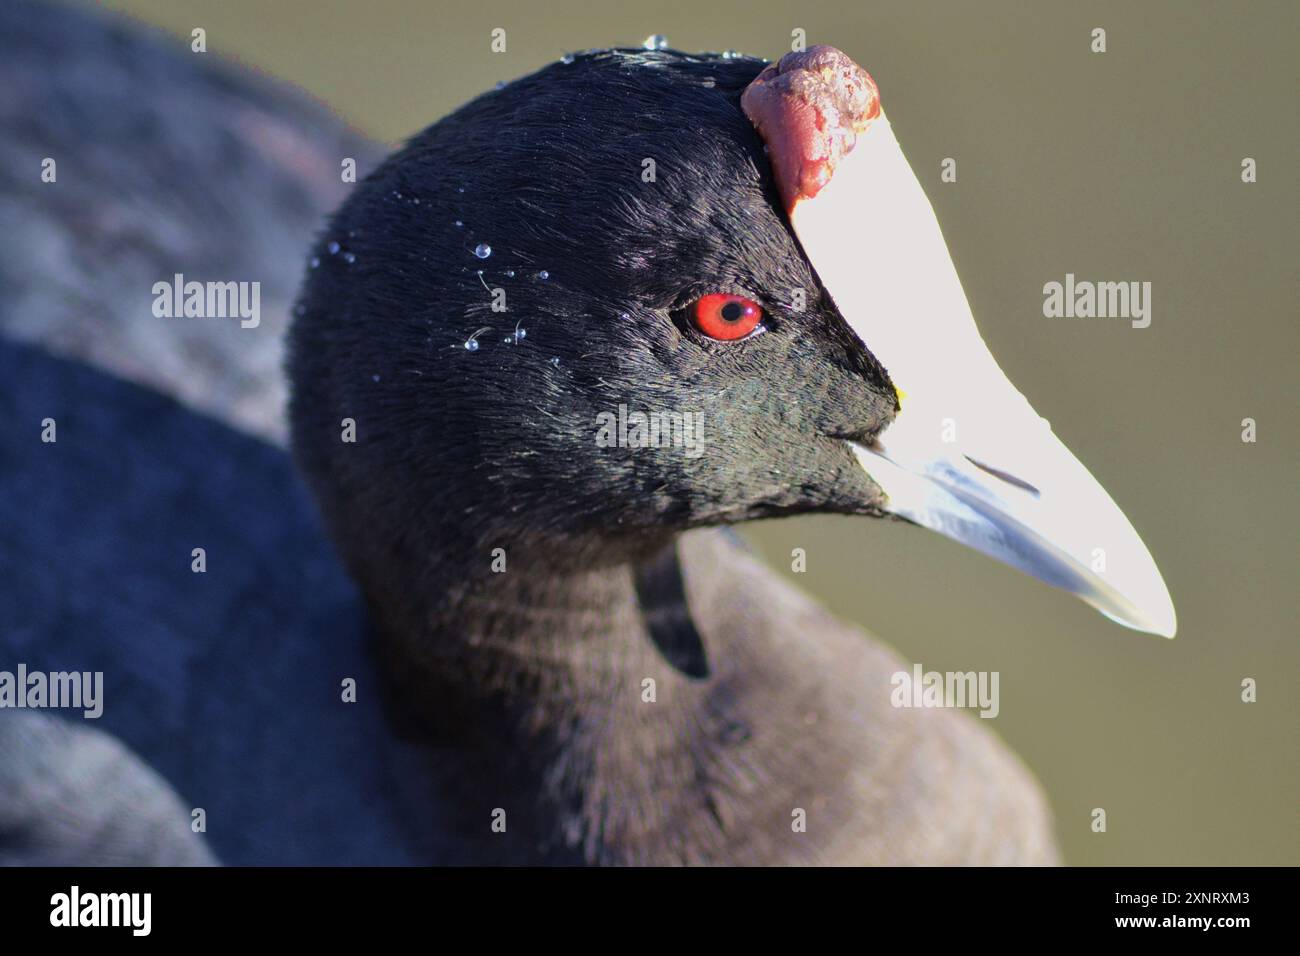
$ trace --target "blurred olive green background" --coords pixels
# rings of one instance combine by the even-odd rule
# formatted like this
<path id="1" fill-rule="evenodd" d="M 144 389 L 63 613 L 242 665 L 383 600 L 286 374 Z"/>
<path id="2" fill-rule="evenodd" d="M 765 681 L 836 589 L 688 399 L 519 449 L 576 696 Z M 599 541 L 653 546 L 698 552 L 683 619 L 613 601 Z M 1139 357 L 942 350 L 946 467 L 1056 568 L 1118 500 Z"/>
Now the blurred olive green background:
<path id="1" fill-rule="evenodd" d="M 1075 600 L 921 529 L 863 519 L 817 518 L 753 525 L 746 534 L 775 566 L 788 572 L 792 547 L 808 549 L 808 571 L 798 581 L 845 618 L 860 622 L 927 669 L 1001 671 L 1001 713 L 993 725 L 1039 776 L 1049 794 L 1066 858 L 1074 864 L 1300 864 L 1297 674 L 1297 359 L 1300 355 L 1296 245 L 1300 4 L 1182 2 L 1077 4 L 930 2 L 567 3 L 115 0 L 108 4 L 184 36 L 204 26 L 210 51 L 297 83 L 370 135 L 395 143 L 492 85 L 532 71 L 568 50 L 638 43 L 657 32 L 684 50 L 737 50 L 774 59 L 789 49 L 792 29 L 846 50 L 876 77 L 896 132 L 938 213 L 984 337 L 1008 374 L 1130 516 L 1163 570 L 1177 606 L 1181 631 L 1174 641 L 1125 631 Z M 1139 331 L 1120 319 L 1044 319 L 1042 286 L 1069 272 L 1081 279 L 1152 281 L 1153 323 Z M 1240 182 L 1242 157 L 1258 160 L 1258 183 Z M 939 182 L 942 158 L 957 159 L 957 183 Z M 507 30 L 508 52 L 490 53 L 490 30 Z M 1107 30 L 1107 53 L 1089 52 L 1093 27 Z M 1241 703 L 1241 681 L 1258 680 L 1258 703 Z M 1107 810 L 1108 832 L 1090 832 L 1094 807 Z M 1245 417 L 1258 421 L 1258 443 L 1240 441 Z"/>

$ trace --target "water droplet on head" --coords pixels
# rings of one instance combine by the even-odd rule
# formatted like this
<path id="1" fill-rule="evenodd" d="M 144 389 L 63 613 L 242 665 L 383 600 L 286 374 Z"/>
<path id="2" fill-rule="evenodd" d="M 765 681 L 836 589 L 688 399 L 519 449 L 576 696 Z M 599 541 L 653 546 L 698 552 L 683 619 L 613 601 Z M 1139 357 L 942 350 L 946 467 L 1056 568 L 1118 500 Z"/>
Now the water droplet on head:
<path id="1" fill-rule="evenodd" d="M 483 243 L 479 243 L 474 250 L 474 255 L 481 259 L 485 259 L 489 257 L 492 251 L 490 245 Z"/>
<path id="2" fill-rule="evenodd" d="M 521 328 L 517 328 L 514 334 L 513 339 L 517 342 L 525 338 L 527 334 L 526 329 Z"/>
<path id="3" fill-rule="evenodd" d="M 643 48 L 647 50 L 662 50 L 667 49 L 669 42 L 667 37 L 659 34 L 654 34 L 647 37 L 643 43 Z"/>
<path id="4" fill-rule="evenodd" d="M 739 58 L 742 55 L 733 49 L 728 49 L 722 53 L 722 58 L 727 60 Z"/>
<path id="5" fill-rule="evenodd" d="M 515 270 L 506 270 L 505 275 L 509 278 L 515 278 Z"/>
<path id="6" fill-rule="evenodd" d="M 320 263 L 320 259 L 317 257 L 313 257 L 310 261 L 310 268 L 314 269 L 318 267 Z"/>
<path id="7" fill-rule="evenodd" d="M 479 343 L 474 339 L 472 338 L 465 341 L 463 345 L 464 349 L 470 351 L 477 351 L 479 347 Z"/>
<path id="8" fill-rule="evenodd" d="M 463 194 L 465 191 L 464 187 L 458 187 L 456 192 Z"/>
<path id="9" fill-rule="evenodd" d="M 549 272 L 546 270 L 542 270 L 537 273 L 537 278 L 541 280 L 548 280 L 550 276 Z"/>
<path id="10" fill-rule="evenodd" d="M 420 199 L 418 198 L 413 198 L 411 202 L 415 205 L 420 205 Z"/>
<path id="11" fill-rule="evenodd" d="M 327 250 L 331 256 L 332 255 L 337 254 L 340 248 L 338 241 L 330 241 L 327 245 Z"/>
<path id="12" fill-rule="evenodd" d="M 710 77 L 706 78 L 702 81 L 702 85 L 706 88 L 713 88 L 716 86 L 716 82 L 714 78 Z"/>
<path id="13" fill-rule="evenodd" d="M 551 365 L 557 367 L 560 365 L 560 361 L 559 357 L 553 357 L 549 360 Z"/>
<path id="14" fill-rule="evenodd" d="M 622 320 L 626 321 L 630 320 L 631 316 L 628 312 L 621 312 L 619 316 Z"/>
<path id="15" fill-rule="evenodd" d="M 560 57 L 560 63 L 567 65 L 572 64 L 575 60 L 575 56 L 571 53 L 566 53 Z"/>
<path id="16" fill-rule="evenodd" d="M 349 252 L 344 253 L 343 257 L 345 261 L 349 264 L 355 263 L 356 259 L 355 253 Z"/>
<path id="17" fill-rule="evenodd" d="M 454 223 L 455 227 L 459 228 L 463 228 L 464 223 L 460 220 L 455 220 Z"/>
<path id="18" fill-rule="evenodd" d="M 373 374 L 371 377 L 373 382 L 377 383 L 380 382 L 381 378 L 379 374 Z"/>

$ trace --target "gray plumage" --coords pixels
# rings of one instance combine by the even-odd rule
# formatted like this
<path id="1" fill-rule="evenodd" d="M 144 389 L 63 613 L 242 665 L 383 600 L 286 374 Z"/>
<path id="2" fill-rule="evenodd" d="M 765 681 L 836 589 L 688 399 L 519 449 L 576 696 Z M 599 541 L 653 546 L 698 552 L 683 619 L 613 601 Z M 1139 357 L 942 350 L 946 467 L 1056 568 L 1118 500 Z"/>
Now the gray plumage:
<path id="1" fill-rule="evenodd" d="M 308 241 L 346 189 L 340 178 L 342 157 L 356 158 L 362 176 L 379 151 L 302 95 L 228 67 L 215 56 L 195 56 L 184 43 L 118 20 L 48 4 L 19 1 L 0 4 L 0 228 L 0 332 L 176 396 L 192 407 L 275 441 L 284 441 L 282 344 Z M 235 279 L 261 282 L 261 325 L 251 330 L 230 321 L 157 320 L 151 314 L 153 284 L 179 273 L 198 281 Z M 42 161 L 55 159 L 57 182 L 42 181 Z"/>
<path id="2" fill-rule="evenodd" d="M 190 809 L 183 806 L 168 784 L 117 740 L 91 726 L 31 711 L 0 714 L 0 865 L 72 866 L 87 865 L 126 866 L 207 866 L 216 863 L 201 835 L 192 831 Z"/>

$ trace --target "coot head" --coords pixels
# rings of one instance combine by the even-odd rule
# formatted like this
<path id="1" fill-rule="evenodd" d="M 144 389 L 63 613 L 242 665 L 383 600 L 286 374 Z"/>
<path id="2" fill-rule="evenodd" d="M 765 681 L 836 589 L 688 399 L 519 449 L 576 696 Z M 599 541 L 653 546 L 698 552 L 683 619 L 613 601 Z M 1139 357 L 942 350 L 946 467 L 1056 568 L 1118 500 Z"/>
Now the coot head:
<path id="1" fill-rule="evenodd" d="M 493 546 L 525 549 L 544 543 L 636 549 L 682 528 L 806 510 L 875 511 L 879 493 L 842 439 L 875 434 L 893 415 L 896 399 L 887 375 L 838 315 L 782 215 L 762 141 L 740 107 L 741 94 L 765 64 L 753 59 L 694 57 L 667 51 L 617 50 L 580 55 L 482 97 L 419 135 L 356 189 L 316 247 L 292 349 L 296 449 L 350 551 L 456 543 L 481 558 Z M 763 310 L 759 323 L 735 340 L 709 337 L 695 307 L 703 297 L 735 295 L 713 308 L 722 328 L 747 299 Z M 619 435 L 636 412 L 667 426 L 653 443 Z M 356 443 L 340 440 L 344 417 L 356 420 Z"/>
<path id="2" fill-rule="evenodd" d="M 1064 489 L 1041 489 L 1044 473 L 941 445 L 940 394 L 955 410 L 1004 384 L 935 370 L 954 349 L 983 349 L 977 333 L 927 323 L 940 311 L 969 313 L 932 215 L 882 117 L 871 79 L 838 51 L 818 47 L 770 67 L 756 59 L 637 49 L 578 54 L 479 98 L 418 135 L 356 188 L 315 247 L 290 346 L 294 448 L 346 558 L 374 601 L 393 606 L 439 589 L 434 566 L 487 570 L 494 547 L 538 569 L 636 559 L 684 528 L 809 511 L 898 515 L 928 525 L 1072 590 L 1128 623 L 1148 623 L 1081 566 L 1080 544 L 1038 535 L 1038 495 L 1063 493 L 1050 508 L 1066 508 L 1083 482 L 1071 472 Z M 877 136 L 856 177 L 831 175 L 859 137 Z M 1107 506 L 1127 524 L 1098 486 L 1082 507 Z M 932 434 L 934 458 L 916 457 L 917 436 Z M 1017 407 L 985 432 L 1023 425 Z M 890 220 L 916 216 L 911 189 L 925 206 L 920 226 Z M 636 426 L 653 418 L 661 425 L 656 439 Z M 924 411 L 906 414 L 917 388 Z M 894 382 L 895 363 L 912 377 Z M 822 226 L 827 209 L 840 231 Z"/>

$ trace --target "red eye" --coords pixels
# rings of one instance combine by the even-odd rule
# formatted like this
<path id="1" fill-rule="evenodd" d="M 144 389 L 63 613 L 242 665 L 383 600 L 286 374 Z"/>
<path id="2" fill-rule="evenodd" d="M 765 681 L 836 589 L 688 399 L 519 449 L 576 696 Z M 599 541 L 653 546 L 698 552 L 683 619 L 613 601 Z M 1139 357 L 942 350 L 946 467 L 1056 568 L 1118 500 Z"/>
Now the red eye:
<path id="1" fill-rule="evenodd" d="M 731 341 L 743 338 L 751 334 L 759 325 L 763 317 L 763 309 L 755 302 L 739 295 L 715 293 L 703 296 L 693 305 L 692 318 L 695 325 L 704 335 L 717 340 Z"/>

